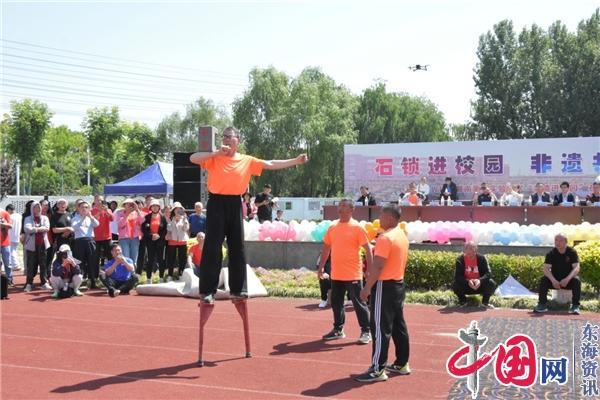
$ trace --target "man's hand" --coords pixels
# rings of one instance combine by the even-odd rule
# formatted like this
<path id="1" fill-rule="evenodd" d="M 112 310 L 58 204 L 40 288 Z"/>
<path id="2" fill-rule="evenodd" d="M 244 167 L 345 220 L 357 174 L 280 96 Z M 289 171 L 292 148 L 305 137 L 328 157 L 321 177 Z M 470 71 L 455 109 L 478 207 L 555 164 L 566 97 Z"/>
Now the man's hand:
<path id="1" fill-rule="evenodd" d="M 366 287 L 362 289 L 360 293 L 360 298 L 363 302 L 367 302 L 368 298 L 370 294 L 370 289 L 369 291 Z"/>
<path id="2" fill-rule="evenodd" d="M 234 153 L 230 146 L 226 145 L 221 145 L 219 152 L 221 155 L 228 156 L 233 156 L 234 154 Z"/>
<path id="3" fill-rule="evenodd" d="M 564 288 L 569 284 L 570 280 L 568 277 L 563 279 L 559 282 L 559 283 L 562 288 Z"/>
<path id="4" fill-rule="evenodd" d="M 474 283 L 474 280 L 473 279 L 469 279 L 468 281 L 467 279 L 468 285 L 471 289 L 476 290 Z"/>
<path id="5" fill-rule="evenodd" d="M 474 290 L 476 290 L 480 287 L 481 283 L 479 279 L 473 279 Z"/>
<path id="6" fill-rule="evenodd" d="M 561 289 L 561 285 L 560 282 L 555 279 L 554 279 L 551 281 L 554 288 L 554 289 L 559 290 Z"/>
<path id="7" fill-rule="evenodd" d="M 160 235 L 155 233 L 156 234 L 152 234 L 152 240 L 155 241 L 159 239 L 160 237 Z"/>
<path id="8" fill-rule="evenodd" d="M 297 165 L 301 165 L 306 163 L 308 162 L 308 158 L 307 154 L 303 154 L 305 153 L 301 154 L 296 157 Z"/>

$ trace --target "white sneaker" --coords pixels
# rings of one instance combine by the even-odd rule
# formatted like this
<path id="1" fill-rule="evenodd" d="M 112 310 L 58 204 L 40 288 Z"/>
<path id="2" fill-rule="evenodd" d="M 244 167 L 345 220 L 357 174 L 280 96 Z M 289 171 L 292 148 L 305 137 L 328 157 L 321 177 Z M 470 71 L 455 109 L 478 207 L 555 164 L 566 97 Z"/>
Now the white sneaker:
<path id="1" fill-rule="evenodd" d="M 318 307 L 321 308 L 326 308 L 329 304 L 327 300 L 323 300 L 319 303 Z"/>
<path id="2" fill-rule="evenodd" d="M 27 292 L 31 292 L 32 290 L 32 286 L 31 284 L 27 284 L 25 287 L 24 291 Z"/>
<path id="3" fill-rule="evenodd" d="M 116 297 L 120 294 L 120 290 L 116 289 L 114 291 L 114 297 Z"/>
<path id="4" fill-rule="evenodd" d="M 353 306 L 353 305 L 352 301 L 348 300 L 347 299 L 344 303 L 344 307 L 349 307 Z"/>
<path id="5" fill-rule="evenodd" d="M 53 289 L 47 282 L 39 288 L 47 290 L 51 290 Z"/>

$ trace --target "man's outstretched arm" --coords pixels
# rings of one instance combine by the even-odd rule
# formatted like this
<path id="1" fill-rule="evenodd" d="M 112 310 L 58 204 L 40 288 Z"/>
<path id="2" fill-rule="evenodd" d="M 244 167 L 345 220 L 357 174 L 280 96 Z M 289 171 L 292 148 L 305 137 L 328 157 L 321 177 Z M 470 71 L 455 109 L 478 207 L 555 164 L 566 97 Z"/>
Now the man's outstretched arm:
<path id="1" fill-rule="evenodd" d="M 276 170 L 288 168 L 295 166 L 304 164 L 304 163 L 308 162 L 308 156 L 305 154 L 301 154 L 294 159 L 282 160 L 273 160 L 263 161 L 263 169 L 268 170 Z"/>

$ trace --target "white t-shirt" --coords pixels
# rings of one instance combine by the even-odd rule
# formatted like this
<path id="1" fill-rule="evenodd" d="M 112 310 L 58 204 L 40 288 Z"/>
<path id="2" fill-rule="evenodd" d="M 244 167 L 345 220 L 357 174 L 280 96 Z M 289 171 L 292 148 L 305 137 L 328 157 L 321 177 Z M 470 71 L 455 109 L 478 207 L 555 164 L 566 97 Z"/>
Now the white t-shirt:
<path id="1" fill-rule="evenodd" d="M 430 186 L 427 184 L 419 183 L 417 187 L 417 191 L 427 196 L 429 195 L 430 191 Z"/>
<path id="2" fill-rule="evenodd" d="M 11 243 L 14 243 L 19 242 L 22 225 L 22 215 L 16 212 L 14 212 L 10 215 L 12 226 L 13 227 L 9 230 L 9 234 Z"/>

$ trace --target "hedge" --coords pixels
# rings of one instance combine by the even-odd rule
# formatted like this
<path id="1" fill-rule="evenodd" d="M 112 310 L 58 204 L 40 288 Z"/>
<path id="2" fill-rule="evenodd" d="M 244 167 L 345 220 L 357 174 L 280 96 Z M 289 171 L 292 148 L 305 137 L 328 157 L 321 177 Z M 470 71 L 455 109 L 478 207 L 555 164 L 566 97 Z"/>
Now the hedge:
<path id="1" fill-rule="evenodd" d="M 581 269 L 580 274 L 582 281 L 589 284 L 598 292 L 600 292 L 600 241 L 586 241 L 575 246 L 579 256 Z"/>

